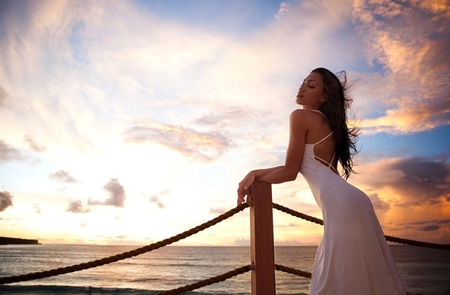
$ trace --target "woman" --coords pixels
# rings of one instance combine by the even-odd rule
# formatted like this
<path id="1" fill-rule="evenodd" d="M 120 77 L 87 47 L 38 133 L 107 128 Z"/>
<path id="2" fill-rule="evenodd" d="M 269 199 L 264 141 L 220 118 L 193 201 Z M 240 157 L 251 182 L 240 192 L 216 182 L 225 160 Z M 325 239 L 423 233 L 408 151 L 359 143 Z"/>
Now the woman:
<path id="1" fill-rule="evenodd" d="M 323 68 L 317 68 L 311 72 L 300 87 L 296 101 L 303 109 L 295 110 L 290 117 L 290 137 L 284 166 L 250 171 L 238 185 L 238 203 L 243 203 L 251 184 L 256 180 L 275 184 L 295 180 L 299 172 L 303 175 L 310 187 L 317 203 L 322 210 L 324 222 L 324 234 L 317 251 L 310 286 L 310 295 L 391 295 L 406 294 L 380 225 L 375 214 L 371 201 L 363 192 L 347 183 L 346 180 L 353 171 L 352 156 L 357 153 L 355 145 L 359 130 L 348 128 L 346 111 L 352 102 L 346 95 L 346 83 L 345 72 L 342 84 L 337 76 Z M 337 170 L 338 161 L 343 170 L 341 178 Z"/>

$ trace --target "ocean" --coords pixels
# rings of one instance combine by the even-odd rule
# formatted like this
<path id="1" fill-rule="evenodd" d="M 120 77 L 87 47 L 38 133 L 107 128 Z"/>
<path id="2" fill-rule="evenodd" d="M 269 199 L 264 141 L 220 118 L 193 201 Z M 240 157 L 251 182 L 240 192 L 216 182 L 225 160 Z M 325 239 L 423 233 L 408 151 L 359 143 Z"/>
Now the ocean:
<path id="1" fill-rule="evenodd" d="M 31 295 L 52 294 L 154 294 L 197 282 L 238 268 L 250 264 L 250 247 L 198 247 L 168 246 L 138 256 L 95 268 L 47 278 L 4 285 L 0 285 L 0 294 L 27 294 Z M 4 277 L 48 270 L 86 262 L 118 254 L 138 248 L 137 246 L 71 245 L 0 245 L 0 277 Z M 450 295 L 450 251 L 431 249 L 402 245 L 390 245 L 392 252 L 401 276 L 408 292 L 413 294 L 434 295 Z M 306 271 L 311 272 L 317 246 L 300 246 L 298 247 L 275 247 L 276 263 Z M 251 295 L 250 271 L 224 281 L 184 294 L 199 295 L 213 294 L 218 295 Z M 309 279 L 277 271 L 276 272 L 277 295 L 308 294 Z"/>

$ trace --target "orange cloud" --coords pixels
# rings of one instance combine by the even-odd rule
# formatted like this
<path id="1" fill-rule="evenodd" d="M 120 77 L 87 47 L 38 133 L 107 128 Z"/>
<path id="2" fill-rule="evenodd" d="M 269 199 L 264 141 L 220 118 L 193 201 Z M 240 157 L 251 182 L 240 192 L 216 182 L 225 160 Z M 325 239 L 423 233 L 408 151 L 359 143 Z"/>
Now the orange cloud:
<path id="1" fill-rule="evenodd" d="M 361 173 L 350 178 L 351 182 L 365 191 L 371 199 L 381 223 L 386 233 L 400 237 L 442 243 L 449 243 L 450 224 L 449 220 L 450 212 L 450 165 L 445 159 L 421 158 L 391 158 L 364 164 L 357 167 Z"/>
<path id="2" fill-rule="evenodd" d="M 448 81 L 450 74 L 448 49 L 450 45 L 450 39 L 446 37 L 444 27 L 450 27 L 450 17 L 443 12 L 445 3 L 437 1 L 432 1 L 405 3 L 395 3 L 391 1 L 377 1 L 368 3 L 355 2 L 354 14 L 359 32 L 364 32 L 364 36 L 367 46 L 367 55 L 370 62 L 378 62 L 386 69 L 386 76 L 377 80 L 369 76 L 369 80 L 375 80 L 378 95 L 372 98 L 374 103 L 381 104 L 385 110 L 379 117 L 363 120 L 362 125 L 370 132 L 410 133 L 430 130 L 437 127 L 450 124 L 450 85 Z M 373 86 L 365 90 L 372 90 Z"/>

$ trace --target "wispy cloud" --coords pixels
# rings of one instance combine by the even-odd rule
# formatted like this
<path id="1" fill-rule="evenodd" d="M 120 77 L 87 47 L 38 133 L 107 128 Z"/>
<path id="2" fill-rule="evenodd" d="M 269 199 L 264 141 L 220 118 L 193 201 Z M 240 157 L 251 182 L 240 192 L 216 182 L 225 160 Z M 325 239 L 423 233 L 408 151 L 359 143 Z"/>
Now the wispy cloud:
<path id="1" fill-rule="evenodd" d="M 443 227 L 450 228 L 450 219 L 442 219 L 438 220 L 434 219 L 436 220 L 429 220 L 414 222 L 406 224 L 398 224 L 399 227 L 407 229 L 412 229 L 416 231 L 423 231 L 427 232 L 432 231 L 437 231 Z"/>
<path id="2" fill-rule="evenodd" d="M 24 140 L 29 146 L 31 150 L 32 150 L 39 153 L 42 152 L 46 151 L 46 147 L 38 143 L 34 140 L 32 136 L 27 134 L 26 136 L 25 134 Z"/>
<path id="3" fill-rule="evenodd" d="M 162 209 L 165 208 L 165 204 L 161 201 L 157 195 L 152 195 L 149 200 L 151 203 L 155 203 L 158 207 L 158 208 Z"/>
<path id="4" fill-rule="evenodd" d="M 160 199 L 161 194 L 162 195 L 166 195 L 170 194 L 170 190 L 168 189 L 166 189 L 152 195 L 151 196 L 149 200 L 152 203 L 156 204 L 158 207 L 158 208 L 162 209 L 166 207 L 165 203 Z"/>
<path id="5" fill-rule="evenodd" d="M 367 57 L 369 62 L 381 64 L 385 71 L 385 79 L 374 79 L 376 96 L 370 94 L 374 87 L 363 89 L 359 93 L 367 92 L 367 97 L 373 100 L 378 100 L 384 107 L 384 111 L 371 119 L 363 119 L 363 126 L 371 132 L 408 133 L 424 131 L 450 124 L 450 68 L 446 65 L 450 64 L 450 57 L 448 53 L 450 41 L 443 28 L 450 28 L 450 19 L 447 12 L 442 5 L 428 1 L 420 2 L 396 2 L 386 0 L 373 2 L 355 1 L 354 14 L 358 29 L 367 44 Z M 368 75 L 364 79 L 373 80 L 374 76 Z"/>
<path id="6" fill-rule="evenodd" d="M 52 173 L 49 174 L 50 179 L 55 180 L 62 182 L 69 183 L 78 183 L 79 181 L 72 176 L 66 171 L 62 170 L 59 170 L 59 171 Z"/>
<path id="7" fill-rule="evenodd" d="M 286 2 L 282 2 L 280 5 L 280 7 L 277 13 L 274 17 L 277 19 L 281 18 L 283 15 L 288 9 L 288 3 Z"/>
<path id="8" fill-rule="evenodd" d="M 10 146 L 2 140 L 0 140 L 0 163 L 2 162 L 6 162 L 16 160 L 20 160 L 24 159 L 24 157 L 20 151 Z"/>
<path id="9" fill-rule="evenodd" d="M 222 155 L 232 144 L 227 137 L 218 131 L 201 132 L 187 127 L 158 123 L 154 123 L 148 122 L 148 123 L 135 126 L 124 131 L 123 135 L 126 142 L 136 143 L 151 142 L 161 145 L 178 152 L 187 157 L 193 158 L 205 161 L 210 161 Z"/>

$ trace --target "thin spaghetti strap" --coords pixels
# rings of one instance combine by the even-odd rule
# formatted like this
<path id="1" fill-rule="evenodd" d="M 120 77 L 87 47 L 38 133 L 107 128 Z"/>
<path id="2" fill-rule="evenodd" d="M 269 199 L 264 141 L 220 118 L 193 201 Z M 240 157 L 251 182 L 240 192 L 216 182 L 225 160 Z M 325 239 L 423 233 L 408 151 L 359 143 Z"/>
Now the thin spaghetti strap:
<path id="1" fill-rule="evenodd" d="M 336 153 L 333 153 L 333 155 L 331 161 L 329 162 L 319 157 L 314 154 L 314 158 L 321 163 L 326 166 L 330 169 L 337 174 L 339 174 L 335 167 L 332 164 L 336 155 Z M 314 148 L 314 147 L 327 139 L 333 134 L 333 131 L 331 132 L 323 138 L 317 142 L 313 144 L 313 150 Z M 328 121 L 328 120 L 322 112 L 318 110 L 312 110 L 310 111 L 316 112 L 320 114 Z"/>
<path id="2" fill-rule="evenodd" d="M 333 155 L 331 161 L 329 162 L 329 166 L 328 167 L 333 169 L 333 170 L 337 172 L 337 171 L 332 165 L 333 162 L 336 154 L 337 153 L 333 153 Z"/>
<path id="3" fill-rule="evenodd" d="M 336 154 L 334 153 L 332 158 L 330 162 L 328 162 L 325 160 L 319 157 L 314 155 L 314 158 L 323 165 L 330 169 L 337 174 L 339 174 L 339 173 L 335 167 L 332 164 L 334 160 Z"/>
<path id="4" fill-rule="evenodd" d="M 318 110 L 311 110 L 311 111 L 321 114 L 328 122 L 328 120 L 322 112 Z"/>
<path id="5" fill-rule="evenodd" d="M 326 136 L 314 144 L 314 146 L 322 142 L 332 135 L 333 133 L 333 131 Z M 324 114 L 321 111 L 317 110 L 310 110 L 312 111 L 320 114 L 328 121 Z"/>
<path id="6" fill-rule="evenodd" d="M 332 132 L 330 133 L 326 136 L 317 142 L 312 145 L 315 146 L 320 143 L 327 139 L 329 137 L 334 133 Z"/>

